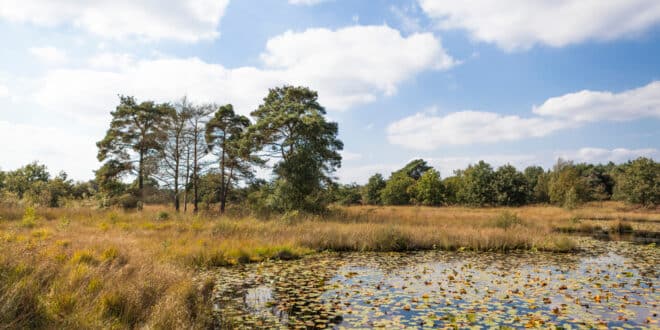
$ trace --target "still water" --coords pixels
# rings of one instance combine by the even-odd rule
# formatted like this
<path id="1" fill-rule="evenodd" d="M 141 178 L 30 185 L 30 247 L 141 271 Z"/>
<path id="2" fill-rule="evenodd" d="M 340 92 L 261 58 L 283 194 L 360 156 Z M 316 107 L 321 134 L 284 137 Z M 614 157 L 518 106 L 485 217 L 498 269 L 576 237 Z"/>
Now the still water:
<path id="1" fill-rule="evenodd" d="M 582 252 L 571 254 L 533 252 L 503 253 L 450 252 L 434 251 L 411 253 L 327 253 L 292 261 L 276 261 L 217 270 L 215 310 L 218 328 L 388 328 L 516 328 L 529 327 L 552 328 L 658 328 L 660 295 L 658 291 L 660 249 L 652 245 L 638 245 L 620 241 L 606 242 L 581 238 Z"/>

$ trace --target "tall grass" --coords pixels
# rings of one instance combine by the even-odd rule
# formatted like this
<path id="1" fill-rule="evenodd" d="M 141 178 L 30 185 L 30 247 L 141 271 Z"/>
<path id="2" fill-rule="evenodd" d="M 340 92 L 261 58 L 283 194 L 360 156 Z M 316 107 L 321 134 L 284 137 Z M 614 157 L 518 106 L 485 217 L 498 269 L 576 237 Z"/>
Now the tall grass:
<path id="1" fill-rule="evenodd" d="M 401 251 L 425 249 L 492 251 L 526 250 L 571 251 L 577 248 L 574 242 L 556 228 L 586 225 L 596 221 L 601 225 L 626 231 L 657 224 L 660 216 L 657 212 L 622 209 L 620 204 L 611 203 L 600 206 L 591 205 L 571 211 L 553 207 L 527 207 L 511 209 L 490 209 L 410 207 L 350 207 L 333 209 L 327 216 L 291 215 L 260 220 L 249 216 L 222 217 L 212 214 L 178 214 L 165 207 L 147 207 L 143 212 L 126 212 L 118 210 L 97 210 L 86 207 L 51 209 L 0 208 L 0 328 L 30 328 L 41 327 L 64 328 L 150 327 L 157 328 L 205 328 L 210 321 L 212 283 L 200 269 L 273 259 L 289 259 L 317 251 Z M 624 218 L 646 219 L 632 224 L 618 222 Z M 607 218 L 611 220 L 578 220 Z"/>

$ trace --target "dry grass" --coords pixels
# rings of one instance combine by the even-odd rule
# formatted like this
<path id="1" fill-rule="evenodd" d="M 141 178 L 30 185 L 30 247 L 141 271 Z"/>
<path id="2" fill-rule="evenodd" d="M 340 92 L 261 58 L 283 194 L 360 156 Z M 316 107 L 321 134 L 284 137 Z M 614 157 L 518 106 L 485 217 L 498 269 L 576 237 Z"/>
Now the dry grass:
<path id="1" fill-rule="evenodd" d="M 96 210 L 86 207 L 38 210 L 33 214 L 22 209 L 0 208 L 0 327 L 106 328 L 110 327 L 203 328 L 208 326 L 212 283 L 201 276 L 203 268 L 253 262 L 271 258 L 287 259 L 322 250 L 349 251 L 391 251 L 425 249 L 462 249 L 504 251 L 514 249 L 570 251 L 576 248 L 575 243 L 557 228 L 578 228 L 590 226 L 630 226 L 634 229 L 657 230 L 660 214 L 655 210 L 628 209 L 619 203 L 603 203 L 570 211 L 558 208 L 541 206 L 504 209 L 492 209 L 408 207 L 359 207 L 337 208 L 327 217 L 292 216 L 266 220 L 251 218 L 175 214 L 164 207 L 149 207 L 140 213 L 111 210 Z"/>

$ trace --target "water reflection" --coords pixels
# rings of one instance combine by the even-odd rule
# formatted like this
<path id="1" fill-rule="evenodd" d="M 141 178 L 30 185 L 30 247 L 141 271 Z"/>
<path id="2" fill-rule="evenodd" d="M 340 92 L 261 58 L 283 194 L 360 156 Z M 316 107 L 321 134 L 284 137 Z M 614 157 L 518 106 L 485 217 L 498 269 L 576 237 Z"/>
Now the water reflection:
<path id="1" fill-rule="evenodd" d="M 657 248 L 618 242 L 601 242 L 590 240 L 582 243 L 586 251 L 577 254 L 519 253 L 424 252 L 420 253 L 361 253 L 325 254 L 290 262 L 273 262 L 219 270 L 217 313 L 220 327 L 272 328 L 289 327 L 309 328 L 344 327 L 349 328 L 460 327 L 478 326 L 545 327 L 573 325 L 592 327 L 658 327 L 657 306 L 660 297 L 654 285 L 658 280 L 657 266 L 659 257 Z"/>

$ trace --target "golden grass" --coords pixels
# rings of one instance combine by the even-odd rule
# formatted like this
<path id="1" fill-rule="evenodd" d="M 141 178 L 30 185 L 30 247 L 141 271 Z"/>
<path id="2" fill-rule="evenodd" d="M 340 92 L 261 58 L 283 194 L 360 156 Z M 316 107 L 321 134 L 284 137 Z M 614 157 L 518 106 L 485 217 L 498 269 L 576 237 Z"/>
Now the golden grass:
<path id="1" fill-rule="evenodd" d="M 218 217 L 211 214 L 176 214 L 163 206 L 151 206 L 140 212 L 126 212 L 115 210 L 96 210 L 86 207 L 31 210 L 0 208 L 0 327 L 106 328 L 111 327 L 201 328 L 209 326 L 212 283 L 199 269 L 259 261 L 272 258 L 287 259 L 322 250 L 345 251 L 393 251 L 427 249 L 467 249 L 481 251 L 505 251 L 516 249 L 558 251 L 571 251 L 577 246 L 560 228 L 631 226 L 635 230 L 657 230 L 660 214 L 655 210 L 630 209 L 620 203 L 599 203 L 572 210 L 543 206 L 477 209 L 458 207 L 435 208 L 427 207 L 370 207 L 366 206 L 337 208 L 325 217 L 293 216 L 263 220 L 247 217 Z"/>

